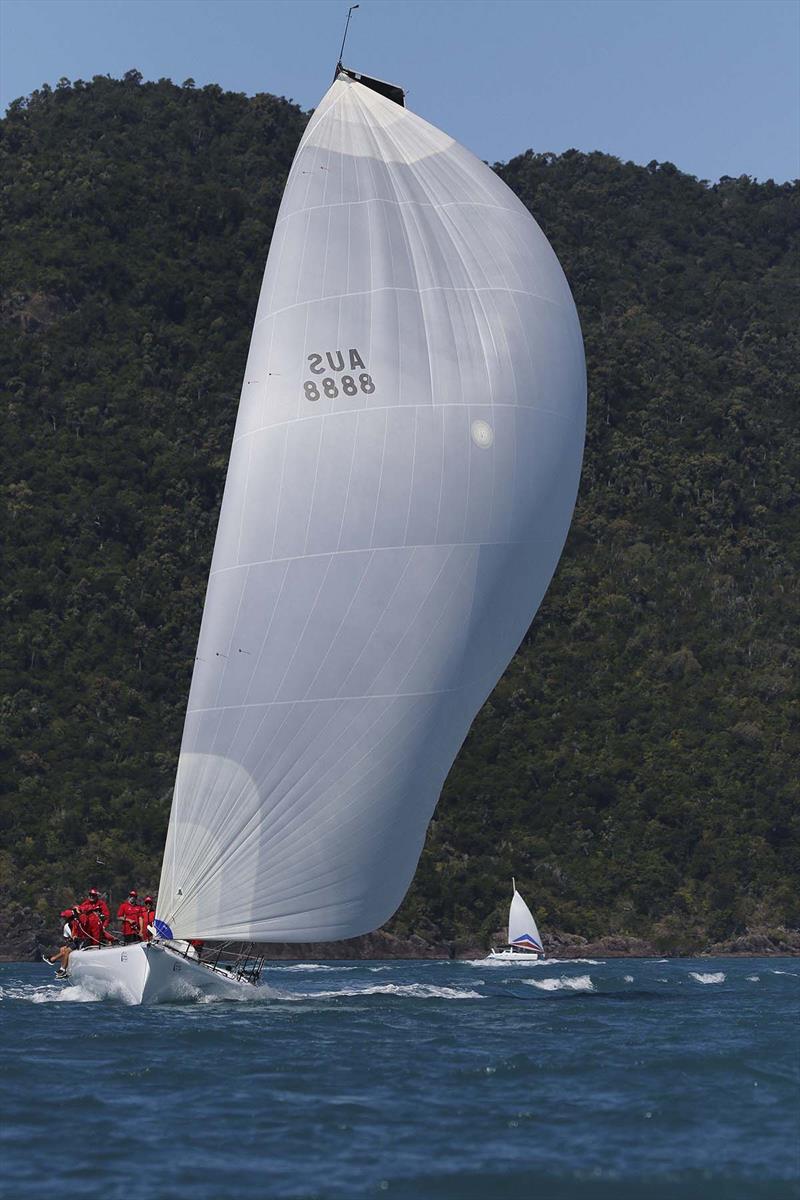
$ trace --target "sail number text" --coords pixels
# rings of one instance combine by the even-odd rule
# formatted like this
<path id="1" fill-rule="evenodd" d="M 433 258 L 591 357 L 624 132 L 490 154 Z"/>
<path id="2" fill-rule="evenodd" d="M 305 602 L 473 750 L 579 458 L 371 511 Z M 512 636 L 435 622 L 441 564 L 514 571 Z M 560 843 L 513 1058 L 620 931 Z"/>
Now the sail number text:
<path id="1" fill-rule="evenodd" d="M 303 386 L 306 399 L 313 402 L 319 400 L 321 395 L 334 400 L 340 393 L 349 397 L 355 396 L 360 392 L 366 395 L 374 394 L 375 386 L 371 376 L 366 370 L 364 361 L 357 349 L 352 348 L 347 351 L 337 350 L 333 352 L 315 353 L 308 356 L 309 372 L 318 377 L 304 382 Z"/>

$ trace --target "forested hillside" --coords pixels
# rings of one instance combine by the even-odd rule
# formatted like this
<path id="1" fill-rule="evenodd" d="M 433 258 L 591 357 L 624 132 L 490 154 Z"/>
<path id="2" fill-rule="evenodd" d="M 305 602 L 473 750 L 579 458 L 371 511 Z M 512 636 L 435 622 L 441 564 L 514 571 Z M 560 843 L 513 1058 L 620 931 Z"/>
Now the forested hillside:
<path id="1" fill-rule="evenodd" d="M 757 925 L 800 925 L 800 807 L 797 802 L 798 534 L 798 188 L 740 178 L 707 185 L 666 164 L 632 165 L 599 153 L 527 153 L 495 168 L 534 213 L 564 265 L 583 322 L 589 374 L 589 431 L 579 505 L 561 566 L 524 644 L 479 717 L 449 777 L 412 890 L 391 928 L 441 938 L 486 935 L 503 921 L 512 869 L 544 926 L 584 934 L 629 933 L 688 948 Z M 283 184 L 307 115 L 288 100 L 143 81 L 132 71 L 123 79 L 59 84 L 13 104 L 2 124 L 3 635 L 0 827 L 4 889 L 48 916 L 85 886 L 155 886 L 227 455 L 258 289 Z"/>

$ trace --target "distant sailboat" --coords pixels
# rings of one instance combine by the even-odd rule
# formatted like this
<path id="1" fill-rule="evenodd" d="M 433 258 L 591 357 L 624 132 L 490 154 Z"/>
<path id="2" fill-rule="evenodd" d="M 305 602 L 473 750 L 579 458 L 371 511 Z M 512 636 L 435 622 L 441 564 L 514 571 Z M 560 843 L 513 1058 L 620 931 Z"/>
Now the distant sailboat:
<path id="1" fill-rule="evenodd" d="M 567 282 L 551 247 L 526 208 L 490 168 L 439 130 L 405 109 L 402 90 L 341 68 L 306 128 L 289 176 L 271 244 L 245 374 L 200 632 L 159 888 L 155 942 L 72 954 L 69 975 L 82 983 L 118 981 L 136 1001 L 168 999 L 191 990 L 236 994 L 258 977 L 257 966 L 212 971 L 188 954 L 188 939 L 242 943 L 344 939 L 372 930 L 392 916 L 410 884 L 443 782 L 475 716 L 528 629 L 558 561 L 572 516 L 580 472 L 585 426 L 585 367 L 579 323 Z"/>
<path id="2" fill-rule="evenodd" d="M 508 949 L 496 952 L 492 947 L 489 958 L 509 958 L 535 960 L 545 953 L 535 920 L 526 903 L 516 888 L 515 880 L 511 879 L 513 892 L 509 913 L 507 943 Z"/>

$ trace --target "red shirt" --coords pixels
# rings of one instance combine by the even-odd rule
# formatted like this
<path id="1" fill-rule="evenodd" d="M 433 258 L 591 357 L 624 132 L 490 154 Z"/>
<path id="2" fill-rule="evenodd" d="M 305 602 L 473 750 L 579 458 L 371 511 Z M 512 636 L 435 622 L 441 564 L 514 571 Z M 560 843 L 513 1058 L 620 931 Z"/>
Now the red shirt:
<path id="1" fill-rule="evenodd" d="M 126 900 L 119 907 L 117 916 L 122 922 L 122 933 L 126 936 L 141 936 L 141 918 L 144 912 L 142 906 L 138 904 L 133 904 Z"/>
<path id="2" fill-rule="evenodd" d="M 85 935 L 81 930 L 79 916 L 76 916 L 76 910 L 74 907 L 63 911 L 59 916 L 70 923 L 70 936 L 75 939 L 81 938 Z"/>
<path id="3" fill-rule="evenodd" d="M 105 926 L 110 918 L 110 914 L 108 906 L 105 900 L 99 897 L 88 897 L 82 903 L 81 908 L 88 908 L 93 907 L 100 909 L 99 916 L 101 921 Z"/>
<path id="4" fill-rule="evenodd" d="M 82 922 L 86 936 L 91 944 L 98 945 L 102 944 L 107 939 L 99 914 L 93 909 L 83 914 Z"/>

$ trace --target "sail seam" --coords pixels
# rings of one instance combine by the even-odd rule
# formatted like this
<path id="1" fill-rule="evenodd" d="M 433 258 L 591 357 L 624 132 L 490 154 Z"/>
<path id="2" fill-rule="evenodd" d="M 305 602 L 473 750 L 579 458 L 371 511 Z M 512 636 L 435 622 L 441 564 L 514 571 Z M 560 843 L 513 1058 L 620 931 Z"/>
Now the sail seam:
<path id="1" fill-rule="evenodd" d="M 366 409 L 342 409 L 326 412 L 317 412 L 304 417 L 300 416 L 288 417 L 269 425 L 262 425 L 239 434 L 232 444 L 237 445 L 240 441 L 260 433 L 283 428 L 301 422 L 318 420 L 322 418 L 343 416 L 355 414 L 423 409 L 431 411 L 448 408 L 464 409 L 507 408 L 514 409 L 520 412 L 532 412 L 555 417 L 570 423 L 580 423 L 578 417 L 565 413 L 535 405 L 499 401 L 490 406 L 487 402 L 467 402 L 419 403 L 412 403 L 388 405 Z"/>
<path id="2" fill-rule="evenodd" d="M 438 284 L 419 288 L 397 285 L 383 285 L 377 288 L 346 292 L 335 295 L 304 299 L 266 313 L 257 319 L 254 325 L 254 330 L 266 320 L 273 318 L 300 306 L 324 303 L 329 301 L 360 297 L 391 291 L 396 292 L 407 292 L 419 295 L 435 292 L 460 292 L 472 294 L 480 292 L 494 292 L 529 296 L 564 312 L 569 312 L 568 307 L 556 300 L 525 289 L 504 287 L 500 285 L 488 285 L 484 287 L 447 285 Z"/>
<path id="3" fill-rule="evenodd" d="M 251 708 L 274 707 L 299 704 L 318 704 L 334 702 L 346 703 L 350 701 L 373 700 L 391 700 L 446 695 L 455 693 L 473 685 L 464 683 L 453 688 L 408 692 L 378 694 L 348 695 L 342 695 L 280 701 L 249 702 L 230 706 L 226 705 L 196 708 L 187 711 L 192 713 L 215 712 Z"/>
<path id="4" fill-rule="evenodd" d="M 523 212 L 515 207 L 477 201 L 465 201 L 455 200 L 439 203 L 424 201 L 414 198 L 405 200 L 376 196 L 357 200 L 330 201 L 315 205 L 309 205 L 298 208 L 279 217 L 275 224 L 275 228 L 301 214 L 328 208 L 372 204 L 387 204 L 399 207 L 412 206 L 442 210 L 455 207 L 464 208 L 482 208 L 502 211 L 521 218 L 527 217 L 535 220 L 526 208 Z"/>
<path id="5" fill-rule="evenodd" d="M 273 558 L 240 563 L 213 571 L 212 576 L 237 570 L 244 570 L 256 566 L 289 563 L 306 559 L 324 558 L 342 555 L 374 554 L 381 551 L 414 550 L 434 547 L 445 548 L 466 547 L 517 546 L 521 547 L 530 545 L 535 541 L 545 543 L 545 539 L 538 539 L 486 541 L 481 540 L 438 543 L 434 542 L 406 543 L 381 546 L 364 546 L 346 550 L 322 551 L 282 558 Z"/>

